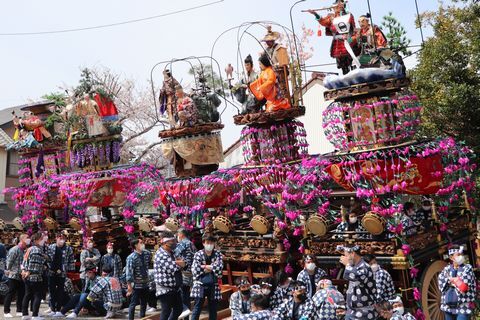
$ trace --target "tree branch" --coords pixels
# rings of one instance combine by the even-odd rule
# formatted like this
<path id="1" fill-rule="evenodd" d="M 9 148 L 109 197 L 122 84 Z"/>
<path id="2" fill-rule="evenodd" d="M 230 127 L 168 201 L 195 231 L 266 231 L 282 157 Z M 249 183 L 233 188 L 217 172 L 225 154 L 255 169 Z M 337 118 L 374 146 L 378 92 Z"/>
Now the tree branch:
<path id="1" fill-rule="evenodd" d="M 142 152 L 137 158 L 135 161 L 135 162 L 139 162 L 150 150 L 156 146 L 161 144 L 162 142 L 163 141 L 158 141 L 153 143 L 152 143 L 145 148 Z"/>

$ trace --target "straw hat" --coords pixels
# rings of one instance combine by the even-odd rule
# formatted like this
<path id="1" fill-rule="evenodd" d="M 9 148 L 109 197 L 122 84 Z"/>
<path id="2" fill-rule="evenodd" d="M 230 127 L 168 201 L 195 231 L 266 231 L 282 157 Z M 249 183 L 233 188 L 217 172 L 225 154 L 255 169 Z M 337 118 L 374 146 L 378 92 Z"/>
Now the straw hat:
<path id="1" fill-rule="evenodd" d="M 267 33 L 262 40 L 262 41 L 266 42 L 267 41 L 275 41 L 280 38 L 280 33 L 272 31 L 272 27 L 271 26 L 267 26 Z"/>

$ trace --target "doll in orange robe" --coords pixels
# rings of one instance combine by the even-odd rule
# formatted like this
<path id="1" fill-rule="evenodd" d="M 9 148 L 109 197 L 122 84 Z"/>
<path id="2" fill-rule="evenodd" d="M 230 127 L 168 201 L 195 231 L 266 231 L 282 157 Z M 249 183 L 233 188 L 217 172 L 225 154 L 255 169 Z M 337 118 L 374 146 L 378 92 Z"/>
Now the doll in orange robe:
<path id="1" fill-rule="evenodd" d="M 266 112 L 272 112 L 277 111 L 283 109 L 287 109 L 291 108 L 290 103 L 287 98 L 282 96 L 277 81 L 276 75 L 273 69 L 268 56 L 266 53 L 265 53 L 260 56 L 259 60 L 259 64 L 261 71 L 259 78 L 250 84 L 249 87 L 252 92 L 258 101 L 266 99 Z"/>
<path id="2" fill-rule="evenodd" d="M 388 43 L 386 38 L 382 31 L 379 27 L 375 25 L 371 25 L 369 20 L 371 15 L 368 14 L 360 16 L 359 21 L 360 27 L 357 32 L 356 38 L 359 44 L 364 44 L 370 49 L 381 49 L 387 47 Z"/>

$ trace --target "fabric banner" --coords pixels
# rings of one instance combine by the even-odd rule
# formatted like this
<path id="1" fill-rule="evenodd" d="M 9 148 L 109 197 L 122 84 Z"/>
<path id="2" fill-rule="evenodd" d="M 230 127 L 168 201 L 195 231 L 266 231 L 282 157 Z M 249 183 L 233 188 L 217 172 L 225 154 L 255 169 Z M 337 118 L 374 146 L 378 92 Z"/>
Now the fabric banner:
<path id="1" fill-rule="evenodd" d="M 217 164 L 223 161 L 223 150 L 220 134 L 215 134 L 213 135 L 204 135 L 168 140 L 162 143 L 162 153 L 166 159 L 173 159 L 175 151 L 181 158 L 195 165 L 202 165 Z"/>
<path id="2" fill-rule="evenodd" d="M 442 185 L 443 175 L 435 177 L 431 174 L 436 171 L 443 172 L 443 168 L 440 154 L 432 157 L 422 158 L 413 157 L 409 159 L 411 164 L 407 169 L 406 162 L 397 159 L 393 164 L 391 160 L 373 160 L 375 161 L 365 160 L 357 161 L 354 169 L 358 172 L 363 172 L 363 176 L 376 188 L 389 186 L 391 189 L 396 184 L 401 185 L 404 181 L 406 184 L 406 188 L 400 192 L 403 193 L 417 195 L 424 195 L 433 194 L 437 192 Z M 354 191 L 355 187 L 346 178 L 347 173 L 343 164 L 333 164 L 326 168 L 327 172 L 340 186 L 349 191 Z M 380 171 L 373 172 L 372 168 L 380 166 Z"/>
<path id="3" fill-rule="evenodd" d="M 99 179 L 94 186 L 94 190 L 91 195 L 89 201 L 89 206 L 99 207 L 122 206 L 125 201 L 125 192 L 124 188 L 122 184 L 118 179 L 108 178 Z"/>

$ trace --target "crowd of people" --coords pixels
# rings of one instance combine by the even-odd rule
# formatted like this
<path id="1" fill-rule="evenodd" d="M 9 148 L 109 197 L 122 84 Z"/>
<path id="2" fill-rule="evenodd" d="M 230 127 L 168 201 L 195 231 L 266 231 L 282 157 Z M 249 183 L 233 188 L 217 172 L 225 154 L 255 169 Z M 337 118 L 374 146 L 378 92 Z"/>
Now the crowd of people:
<path id="1" fill-rule="evenodd" d="M 198 250 L 189 238 L 189 231 L 180 228 L 176 234 L 166 231 L 162 233 L 161 245 L 154 254 L 147 250 L 141 238 L 130 241 L 132 253 L 128 256 L 124 268 L 121 257 L 115 252 L 113 243 L 108 243 L 106 252 L 103 257 L 90 238 L 80 255 L 80 276 L 82 288 L 77 292 L 67 273 L 75 271 L 74 253 L 62 233 L 57 234 L 54 242 L 48 244 L 48 233 L 38 232 L 32 235 L 22 234 L 17 244 L 8 250 L 4 272 L 8 280 L 8 290 L 4 302 L 4 318 L 20 316 L 24 319 L 41 319 L 45 316 L 64 318 L 77 318 L 84 309 L 90 314 L 112 318 L 121 310 L 128 309 L 128 319 L 145 317 L 148 305 L 154 311 L 160 301 L 160 319 L 199 319 L 205 299 L 210 320 L 217 319 L 218 303 L 222 299 L 220 284 L 224 267 L 221 252 L 215 248 L 215 237 L 205 233 L 202 238 L 202 249 Z M 349 283 L 345 295 L 336 288 L 313 255 L 305 255 L 302 262 L 303 268 L 294 280 L 283 270 L 278 271 L 274 278 L 265 278 L 254 284 L 245 277 L 236 278 L 236 290 L 230 297 L 229 304 L 232 320 L 343 319 L 415 319 L 405 308 L 390 274 L 380 266 L 375 255 L 361 255 L 358 245 L 337 248 L 343 253 L 339 262 L 344 265 L 343 278 Z M 475 278 L 471 265 L 465 263 L 462 246 L 454 246 L 449 249 L 451 262 L 439 276 L 439 288 L 442 293 L 441 308 L 447 319 L 468 319 L 472 311 L 469 305 L 475 298 Z M 39 308 L 48 291 L 50 309 L 40 317 Z M 12 313 L 11 304 L 16 295 L 16 314 Z M 139 313 L 135 313 L 136 305 L 140 305 Z"/>

